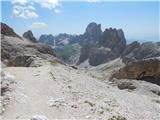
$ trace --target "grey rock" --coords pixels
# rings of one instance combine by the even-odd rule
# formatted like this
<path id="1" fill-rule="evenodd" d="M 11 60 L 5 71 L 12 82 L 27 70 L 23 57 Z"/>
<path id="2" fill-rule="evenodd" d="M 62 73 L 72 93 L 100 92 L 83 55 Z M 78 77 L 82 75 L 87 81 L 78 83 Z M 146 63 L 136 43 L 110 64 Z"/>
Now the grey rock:
<path id="1" fill-rule="evenodd" d="M 91 44 L 88 44 L 84 45 L 81 49 L 81 51 L 78 63 L 77 62 L 78 66 L 81 62 L 82 63 L 89 58 L 91 50 L 93 47 L 93 45 Z"/>
<path id="2" fill-rule="evenodd" d="M 81 64 L 83 62 L 88 59 L 90 64 L 90 65 L 95 66 L 99 65 L 114 59 L 120 56 L 124 50 L 126 46 L 126 40 L 123 31 L 120 29 L 111 29 L 113 28 L 107 29 L 102 33 L 101 26 L 100 24 L 92 23 L 90 23 L 87 27 L 85 32 L 83 36 L 84 37 L 81 37 L 83 43 L 82 46 L 80 55 L 79 60 L 77 64 Z"/>
<path id="3" fill-rule="evenodd" d="M 105 63 L 116 58 L 116 55 L 108 48 L 99 48 L 95 49 L 96 48 L 92 49 L 89 57 L 89 64 L 93 66 L 97 66 L 97 65 Z"/>
<path id="4" fill-rule="evenodd" d="M 5 72 L 1 71 L 1 77 L 0 81 L 1 83 L 0 87 L 1 89 L 0 104 L 0 109 L 1 107 L 0 111 L 0 115 L 2 115 L 4 113 L 6 105 L 8 104 L 11 97 L 11 95 L 12 89 L 10 85 L 13 84 L 15 84 L 16 83 L 14 79 L 14 76 L 11 75 Z"/>
<path id="5" fill-rule="evenodd" d="M 99 24 L 95 24 L 97 23 L 93 22 L 91 23 L 87 26 L 87 27 L 85 32 L 83 36 L 84 37 L 83 42 L 83 44 L 91 43 L 95 43 L 96 41 L 100 40 L 102 34 L 101 25 Z"/>
<path id="6" fill-rule="evenodd" d="M 120 56 L 124 50 L 126 46 L 126 40 L 123 32 L 122 29 L 115 29 L 109 28 L 111 29 L 106 29 L 103 33 L 102 38 L 99 43 L 101 46 L 105 47 L 110 48 L 112 52 L 116 54 L 118 58 Z"/>
<path id="7" fill-rule="evenodd" d="M 10 60 L 9 61 L 7 65 L 10 66 L 16 66 L 19 67 L 17 66 L 29 67 L 34 60 L 34 56 L 16 56 L 16 57 Z"/>
<path id="8" fill-rule="evenodd" d="M 48 61 L 48 62 L 55 61 L 55 60 L 58 61 L 54 52 L 52 48 L 49 46 L 45 44 L 36 43 L 28 42 L 24 40 L 17 37 L 9 37 L 4 35 L 2 40 L 1 41 L 1 59 L 4 64 L 11 66 L 23 66 L 27 67 L 32 66 L 41 66 L 39 65 L 43 64 Z"/>
<path id="9" fill-rule="evenodd" d="M 31 30 L 29 30 L 23 34 L 23 37 L 29 40 L 34 43 L 38 42 L 37 41 L 35 37 L 34 38 L 33 34 Z"/>
<path id="10" fill-rule="evenodd" d="M 117 86 L 118 88 L 122 90 L 124 89 L 133 90 L 137 88 L 132 84 L 134 83 L 128 82 L 121 82 L 123 83 L 119 83 Z"/>
<path id="11" fill-rule="evenodd" d="M 3 34 L 4 35 L 15 37 L 22 38 L 20 36 L 15 33 L 13 29 L 6 24 L 1 22 L 1 35 L 2 33 L 1 37 L 3 38 Z"/>
<path id="12" fill-rule="evenodd" d="M 159 57 L 160 55 L 160 45 L 159 47 L 158 43 L 146 42 L 141 45 L 139 43 L 135 42 L 134 42 L 130 44 L 129 44 L 124 51 L 122 55 L 123 62 L 127 64 L 131 62 L 133 62 L 139 60 L 150 58 L 155 57 Z"/>

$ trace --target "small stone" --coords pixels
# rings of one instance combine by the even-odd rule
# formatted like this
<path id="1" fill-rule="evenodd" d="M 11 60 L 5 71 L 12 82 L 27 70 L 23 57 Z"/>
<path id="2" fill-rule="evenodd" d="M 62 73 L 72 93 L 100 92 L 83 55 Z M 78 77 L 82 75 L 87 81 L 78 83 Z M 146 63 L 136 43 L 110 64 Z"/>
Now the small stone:
<path id="1" fill-rule="evenodd" d="M 95 106 L 95 104 L 91 102 L 86 100 L 85 102 L 84 100 L 84 103 L 88 103 L 91 107 Z"/>

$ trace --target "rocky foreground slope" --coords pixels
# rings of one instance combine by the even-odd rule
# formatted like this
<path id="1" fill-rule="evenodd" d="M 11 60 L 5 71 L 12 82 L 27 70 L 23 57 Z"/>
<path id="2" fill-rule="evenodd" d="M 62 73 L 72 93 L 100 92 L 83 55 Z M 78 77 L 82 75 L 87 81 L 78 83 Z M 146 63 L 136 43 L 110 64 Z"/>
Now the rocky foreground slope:
<path id="1" fill-rule="evenodd" d="M 117 87 L 106 82 L 105 83 L 97 79 L 92 77 L 81 71 L 56 63 L 53 65 L 47 65 L 36 68 L 14 67 L 8 67 L 3 70 L 15 76 L 16 84 L 12 87 L 13 91 L 13 96 L 10 100 L 10 103 L 7 105 L 6 110 L 2 116 L 3 119 L 29 119 L 35 115 L 42 115 L 46 117 L 51 120 L 54 119 L 104 119 L 109 120 L 115 116 L 117 118 L 122 118 L 119 120 L 156 120 L 160 119 L 159 113 L 160 109 L 159 104 L 159 96 L 151 91 L 159 91 L 160 87 L 156 85 L 143 82 L 140 84 L 136 81 L 133 86 L 137 86 L 135 90 L 119 90 Z"/>

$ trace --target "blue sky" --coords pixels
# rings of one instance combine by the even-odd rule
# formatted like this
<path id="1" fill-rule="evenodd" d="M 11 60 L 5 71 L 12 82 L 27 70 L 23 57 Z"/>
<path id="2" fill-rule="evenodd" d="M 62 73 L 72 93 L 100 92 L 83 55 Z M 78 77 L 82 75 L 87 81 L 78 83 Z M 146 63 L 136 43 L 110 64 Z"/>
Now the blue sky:
<path id="1" fill-rule="evenodd" d="M 21 35 L 30 28 L 37 38 L 42 34 L 50 34 L 56 35 L 60 33 L 79 34 L 84 33 L 86 26 L 91 22 L 95 22 L 101 24 L 103 32 L 107 28 L 111 27 L 116 29 L 122 28 L 124 32 L 127 39 L 149 41 L 160 41 L 159 20 L 160 13 L 159 12 L 159 2 L 119 2 L 95 2 L 81 1 L 77 2 L 61 1 L 56 0 L 50 4 L 45 3 L 41 4 L 37 2 L 33 3 L 32 0 L 30 3 L 26 3 L 26 0 L 22 0 L 25 4 L 21 3 L 21 4 L 18 3 L 20 0 L 12 0 L 16 2 L 2 1 L 1 6 L 2 4 L 2 15 L 1 21 L 13 27 L 16 32 Z M 26 14 L 23 14 L 24 10 L 20 15 L 20 7 L 17 7 L 19 5 L 25 6 Z"/>

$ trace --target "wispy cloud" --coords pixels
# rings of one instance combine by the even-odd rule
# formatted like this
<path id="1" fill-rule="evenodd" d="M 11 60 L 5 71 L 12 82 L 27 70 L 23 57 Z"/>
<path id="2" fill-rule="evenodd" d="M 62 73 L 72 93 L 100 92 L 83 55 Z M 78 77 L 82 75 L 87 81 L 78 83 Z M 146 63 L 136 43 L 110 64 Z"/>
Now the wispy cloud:
<path id="1" fill-rule="evenodd" d="M 42 22 L 35 22 L 31 24 L 33 25 L 29 26 L 29 29 L 43 29 L 48 27 L 48 25 L 46 23 Z"/>
<path id="2" fill-rule="evenodd" d="M 14 0 L 12 1 L 13 9 L 12 15 L 15 19 L 17 17 L 25 19 L 36 18 L 38 17 L 38 15 L 36 11 L 36 8 L 34 7 L 35 3 L 39 4 L 41 7 L 46 8 L 50 10 L 53 10 L 53 12 L 58 13 L 62 12 L 59 10 L 61 9 L 57 9 L 61 6 L 59 0 L 33 0 L 35 1 L 31 0 Z"/>
<path id="3" fill-rule="evenodd" d="M 36 0 L 36 2 L 42 6 L 42 7 L 47 8 L 51 10 L 52 9 L 54 9 L 60 5 L 59 0 Z"/>
<path id="4" fill-rule="evenodd" d="M 17 17 L 27 19 L 33 18 L 37 18 L 38 16 L 37 12 L 36 14 L 36 9 L 32 6 L 33 5 L 28 2 L 26 1 L 28 0 L 14 0 L 12 1 L 13 7 L 12 17 L 15 18 Z"/>

